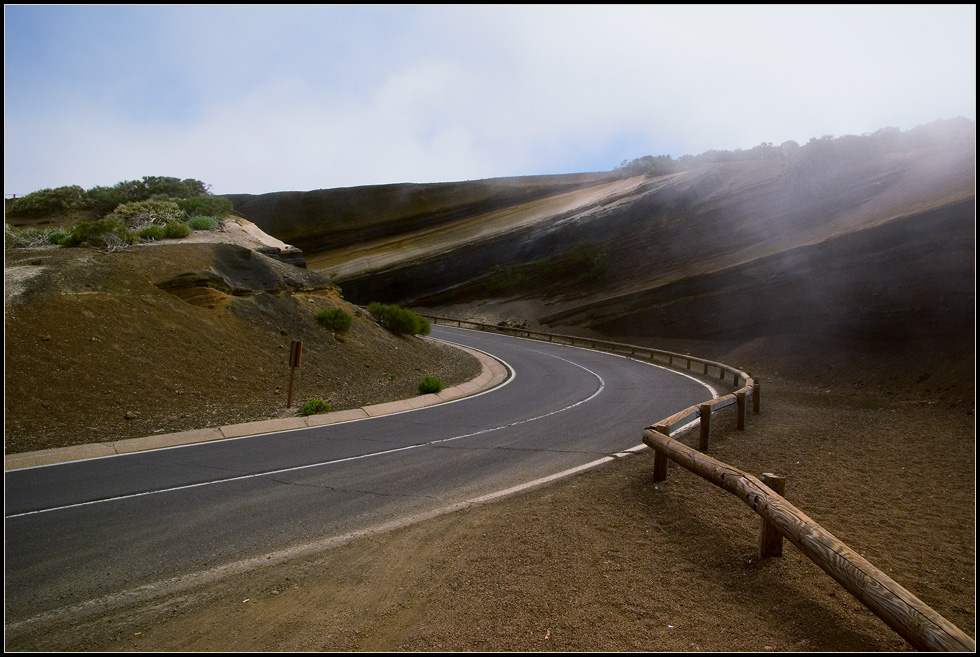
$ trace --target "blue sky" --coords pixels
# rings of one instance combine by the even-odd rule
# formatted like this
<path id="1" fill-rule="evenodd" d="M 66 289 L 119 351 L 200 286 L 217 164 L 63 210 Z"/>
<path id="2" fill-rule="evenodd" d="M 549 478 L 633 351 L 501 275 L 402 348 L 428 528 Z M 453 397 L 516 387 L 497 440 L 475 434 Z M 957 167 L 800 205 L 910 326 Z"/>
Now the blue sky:
<path id="1" fill-rule="evenodd" d="M 73 184 L 87 188 L 155 175 L 195 178 L 210 184 L 214 193 L 257 193 L 407 182 L 442 182 L 507 176 L 611 170 L 624 160 L 649 155 L 683 155 L 833 135 L 869 133 L 888 126 L 905 130 L 939 119 L 976 118 L 976 5 L 498 5 L 282 6 L 242 5 L 4 6 L 5 195 Z"/>

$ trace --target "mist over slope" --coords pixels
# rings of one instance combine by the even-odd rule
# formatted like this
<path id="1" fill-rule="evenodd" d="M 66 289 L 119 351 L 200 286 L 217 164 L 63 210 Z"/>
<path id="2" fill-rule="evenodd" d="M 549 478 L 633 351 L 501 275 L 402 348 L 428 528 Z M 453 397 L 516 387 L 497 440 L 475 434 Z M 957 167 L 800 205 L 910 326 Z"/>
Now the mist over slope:
<path id="1" fill-rule="evenodd" d="M 883 130 L 870 136 L 813 139 L 805 146 L 764 144 L 747 152 L 703 154 L 666 175 L 632 174 L 627 168 L 606 174 L 534 177 L 428 185 L 402 185 L 230 197 L 238 210 L 270 234 L 303 248 L 310 267 L 332 276 L 348 299 L 358 304 L 378 300 L 450 312 L 462 304 L 471 312 L 563 331 L 591 331 L 615 337 L 652 338 L 750 339 L 773 335 L 832 336 L 854 340 L 899 341 L 931 335 L 971 339 L 975 331 L 975 122 L 960 119 L 921 126 L 911 131 Z"/>

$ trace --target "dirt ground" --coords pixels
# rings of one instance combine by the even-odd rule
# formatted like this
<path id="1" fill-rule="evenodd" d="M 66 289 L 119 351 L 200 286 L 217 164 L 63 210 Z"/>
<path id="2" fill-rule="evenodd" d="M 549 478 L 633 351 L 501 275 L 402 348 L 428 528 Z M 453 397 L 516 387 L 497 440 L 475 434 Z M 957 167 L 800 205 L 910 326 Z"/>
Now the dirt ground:
<path id="1" fill-rule="evenodd" d="M 49 627 L 7 643 L 7 650 L 171 651 L 906 651 L 910 646 L 788 542 L 781 557 L 761 561 L 756 557 L 757 517 L 737 499 L 674 464 L 665 483 L 652 482 L 652 452 L 646 450 L 550 486 L 385 533 L 354 540 L 313 557 L 264 568 L 201 589 L 69 626 Z M 711 455 L 751 473 L 773 472 L 788 477 L 786 498 L 969 635 L 975 636 L 975 424 L 971 364 L 907 378 L 899 367 L 838 373 L 832 363 L 816 369 L 812 359 L 810 381 L 751 369 L 763 382 L 762 413 L 750 416 L 746 432 L 734 430 L 734 417 L 713 423 Z M 752 359 L 751 345 L 740 353 Z"/>
<path id="2" fill-rule="evenodd" d="M 144 245 L 116 252 L 49 247 L 5 251 L 5 454 L 167 433 L 297 415 L 304 401 L 318 398 L 329 402 L 336 411 L 416 396 L 418 382 L 426 375 L 438 376 L 447 388 L 479 375 L 480 364 L 466 353 L 417 337 L 397 336 L 379 326 L 366 312 L 342 300 L 340 291 L 316 273 L 287 265 L 232 244 L 216 243 L 223 235 L 207 240 Z M 160 288 L 161 281 L 218 270 L 238 287 L 234 293 L 194 285 L 171 292 Z M 317 311 L 341 307 L 354 317 L 352 329 L 337 333 L 316 322 Z M 292 341 L 303 342 L 301 366 L 291 371 L 289 357 Z"/>

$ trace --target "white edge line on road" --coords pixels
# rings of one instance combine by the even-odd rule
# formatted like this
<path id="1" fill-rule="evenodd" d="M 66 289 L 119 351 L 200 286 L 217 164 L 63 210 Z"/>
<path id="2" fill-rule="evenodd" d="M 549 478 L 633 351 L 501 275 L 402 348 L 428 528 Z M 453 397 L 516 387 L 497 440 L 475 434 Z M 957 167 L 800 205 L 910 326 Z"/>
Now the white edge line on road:
<path id="1" fill-rule="evenodd" d="M 8 631 L 43 622 L 56 622 L 80 613 L 104 613 L 107 609 L 180 592 L 225 577 L 241 574 L 262 566 L 281 564 L 290 559 L 314 555 L 324 550 L 344 545 L 358 538 L 381 534 L 474 506 L 483 504 L 539 487 L 639 452 L 649 448 L 644 443 L 576 467 L 523 484 L 410 517 L 355 532 L 323 539 L 304 545 L 223 565 L 216 568 L 141 586 L 131 590 L 57 609 L 5 626 Z M 673 435 L 685 433 L 700 423 L 696 419 L 678 429 Z M 687 376 L 675 370 L 617 354 L 612 354 L 625 358 Z M 688 377 L 709 388 L 714 398 L 718 394 L 710 385 L 693 377 Z"/>
<path id="2" fill-rule="evenodd" d="M 224 444 L 229 442 L 267 436 L 315 430 L 328 426 L 336 426 L 353 423 L 374 420 L 428 409 L 434 406 L 421 406 L 421 407 L 402 410 L 380 415 L 349 419 L 319 426 L 309 427 L 302 427 L 223 438 L 217 440 L 159 447 L 154 449 L 103 455 L 57 463 L 50 463 L 18 468 L 9 472 L 30 470 L 42 468 L 50 468 L 85 462 L 144 455 L 148 451 L 158 452 L 163 451 L 199 447 L 219 442 Z M 494 392 L 509 384 L 516 379 L 516 372 L 512 366 L 501 358 L 492 355 L 485 351 L 471 347 L 433 338 L 427 338 L 479 352 L 497 361 L 506 368 L 508 375 L 502 383 L 491 388 L 466 396 L 440 402 L 435 406 L 441 406 L 467 400 Z M 395 400 L 390 403 L 396 403 L 404 400 Z"/>
<path id="3" fill-rule="evenodd" d="M 586 403 L 594 398 L 604 390 L 605 382 L 600 375 L 586 367 L 555 355 L 537 351 L 536 352 L 561 360 L 588 372 L 598 379 L 599 387 L 592 395 L 569 406 L 538 416 L 503 425 L 453 437 L 371 453 L 299 466 L 149 491 L 6 515 L 5 520 L 27 516 L 164 493 L 269 476 L 390 454 L 411 449 L 449 442 L 508 428 L 554 415 Z M 490 499 L 538 486 L 606 462 L 615 457 L 605 457 L 597 461 L 588 464 L 504 491 L 488 494 L 485 498 Z M 618 357 L 659 368 L 688 378 L 704 386 L 717 398 L 717 393 L 713 387 L 691 375 L 656 364 L 617 354 L 578 346 L 558 344 L 558 346 L 579 349 Z M 507 362 L 493 356 L 509 370 L 510 376 L 502 385 L 506 385 L 516 378 L 516 372 Z M 696 419 L 680 428 L 675 434 L 685 432 L 700 422 Z M 502 386 L 498 386 L 472 396 L 446 402 L 452 403 L 491 392 Z M 276 433 L 285 433 L 310 430 L 308 428 L 290 430 Z M 645 445 L 641 444 L 627 451 L 645 449 Z M 540 341 L 514 336 L 507 336 L 540 343 Z M 375 418 L 361 418 L 347 422 L 358 422 Z M 416 411 L 422 408 L 398 412 L 391 415 Z M 115 458 L 127 455 L 113 455 L 98 458 Z M 188 445 L 161 449 L 180 449 Z M 252 435 L 227 440 L 256 437 Z M 489 356 L 486 351 L 476 350 Z"/>
<path id="4" fill-rule="evenodd" d="M 605 389 L 605 382 L 597 373 L 583 366 L 560 357 L 549 354 L 543 354 L 566 362 L 588 372 L 599 380 L 599 388 L 588 397 L 565 407 L 541 415 L 494 427 L 446 438 L 354 456 L 274 470 L 229 477 L 202 482 L 118 496 L 6 515 L 5 520 L 116 501 L 131 499 L 158 494 L 270 476 L 391 454 L 412 449 L 445 443 L 501 430 L 542 419 L 571 409 L 590 401 L 600 394 Z M 299 429 L 290 431 L 302 431 Z"/>

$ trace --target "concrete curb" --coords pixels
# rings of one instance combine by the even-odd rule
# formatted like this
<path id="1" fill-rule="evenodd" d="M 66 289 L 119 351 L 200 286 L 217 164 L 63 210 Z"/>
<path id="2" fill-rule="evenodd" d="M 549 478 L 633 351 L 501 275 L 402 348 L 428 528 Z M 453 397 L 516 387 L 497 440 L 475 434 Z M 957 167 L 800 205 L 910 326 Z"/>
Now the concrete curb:
<path id="1" fill-rule="evenodd" d="M 145 437 L 6 455 L 4 466 L 5 471 L 130 453 L 261 434 L 320 426 L 404 412 L 466 397 L 494 388 L 507 380 L 510 373 L 504 364 L 486 354 L 458 345 L 453 345 L 478 359 L 482 366 L 481 374 L 472 380 L 436 393 L 359 408 L 301 417 L 292 417 L 266 420 Z"/>

